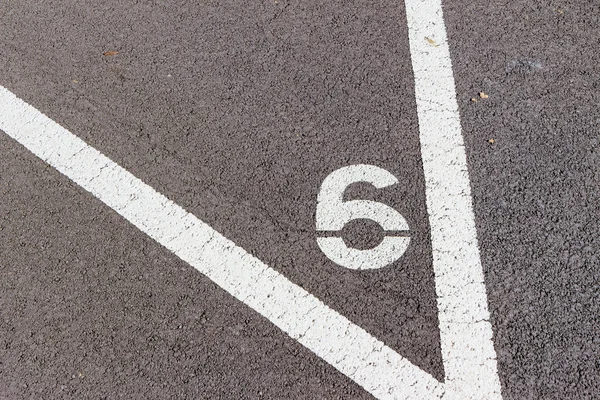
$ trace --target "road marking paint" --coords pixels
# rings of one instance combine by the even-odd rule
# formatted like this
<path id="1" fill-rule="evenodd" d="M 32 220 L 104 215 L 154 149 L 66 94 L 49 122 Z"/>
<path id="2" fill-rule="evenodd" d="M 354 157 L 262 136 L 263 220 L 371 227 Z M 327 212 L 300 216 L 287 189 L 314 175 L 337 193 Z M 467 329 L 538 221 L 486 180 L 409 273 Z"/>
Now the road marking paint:
<path id="1" fill-rule="evenodd" d="M 289 335 L 380 399 L 408 399 L 439 398 L 442 394 L 442 384 L 364 330 L 217 232 L 209 226 L 146 184 L 43 114 L 0 86 L 0 129 L 50 165 L 99 199 L 142 231 L 209 278 L 232 295 L 261 314 Z"/>
<path id="2" fill-rule="evenodd" d="M 408 231 L 409 227 L 404 217 L 396 210 L 385 204 L 369 200 L 357 200 L 343 201 L 343 195 L 349 185 L 359 182 L 368 182 L 378 189 L 388 187 L 399 183 L 396 177 L 386 170 L 372 165 L 359 164 L 343 167 L 332 172 L 324 180 L 319 191 L 316 212 L 316 225 L 317 233 L 326 231 L 330 234 L 334 231 L 340 232 L 345 225 L 354 219 L 369 219 L 377 223 L 386 231 Z M 351 269 L 361 270 L 382 268 L 399 259 L 405 252 L 410 242 L 410 237 L 395 237 L 386 235 L 381 243 L 374 248 L 363 250 L 347 247 L 342 237 L 318 237 L 317 242 L 320 248 L 327 257 L 339 265 Z"/>
<path id="3" fill-rule="evenodd" d="M 289 335 L 380 399 L 501 399 L 482 269 L 478 250 L 468 175 L 446 33 L 440 0 L 405 0 L 416 95 L 431 234 L 445 380 L 442 384 L 374 337 L 268 266 L 162 195 L 4 88 L 0 86 L 0 129 L 117 212 L 138 228 L 204 274 L 225 290 L 265 317 Z"/>
<path id="4" fill-rule="evenodd" d="M 426 186 L 427 207 L 430 225 L 440 328 L 441 346 L 445 372 L 445 399 L 501 399 L 501 391 L 487 303 L 487 298 L 476 233 L 470 186 L 450 55 L 443 15 L 441 0 L 405 0 L 411 57 L 415 82 L 415 89 L 422 156 Z"/>

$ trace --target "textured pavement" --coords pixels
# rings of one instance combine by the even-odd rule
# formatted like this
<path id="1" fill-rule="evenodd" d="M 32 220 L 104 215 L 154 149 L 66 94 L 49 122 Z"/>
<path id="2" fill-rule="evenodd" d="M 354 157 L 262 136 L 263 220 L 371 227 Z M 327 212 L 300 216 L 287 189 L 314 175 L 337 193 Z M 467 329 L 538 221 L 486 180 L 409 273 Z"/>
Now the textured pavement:
<path id="1" fill-rule="evenodd" d="M 0 6 L 0 83 L 161 192 L 440 380 L 443 376 L 428 220 L 405 14 L 402 2 L 264 2 L 258 3 L 118 2 L 10 1 Z M 600 93 L 600 7 L 592 3 L 452 1 L 443 3 L 471 180 L 475 212 L 503 398 L 508 399 L 591 399 L 600 397 L 600 226 L 599 187 Z M 371 398 L 367 392 L 211 282 L 4 134 L 0 137 L 0 398 Z M 381 270 L 356 272 L 335 265 L 317 248 L 314 216 L 319 185 L 332 170 L 358 162 L 378 165 L 392 172 L 404 184 L 376 192 L 364 184 L 351 187 L 345 198 L 373 198 L 399 210 L 411 226 L 411 247 L 399 261 Z M 346 240 L 366 248 L 383 233 L 362 219 L 345 230 Z"/>

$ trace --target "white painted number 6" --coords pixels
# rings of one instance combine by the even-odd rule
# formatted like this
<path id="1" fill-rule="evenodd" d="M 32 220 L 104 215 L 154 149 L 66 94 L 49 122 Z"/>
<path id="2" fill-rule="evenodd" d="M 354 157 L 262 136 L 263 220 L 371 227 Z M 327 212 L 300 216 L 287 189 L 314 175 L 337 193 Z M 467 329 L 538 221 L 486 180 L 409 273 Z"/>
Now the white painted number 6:
<path id="1" fill-rule="evenodd" d="M 317 199 L 316 220 L 316 231 L 339 231 L 349 222 L 356 219 L 369 219 L 375 221 L 386 231 L 408 231 L 409 227 L 403 216 L 396 210 L 385 204 L 368 200 L 359 200 L 343 201 L 343 195 L 347 187 L 351 184 L 359 182 L 367 182 L 379 189 L 387 187 L 398 183 L 398 179 L 388 171 L 377 166 L 361 164 L 341 168 L 328 175 L 323 182 Z M 399 259 L 405 253 L 410 241 L 410 237 L 385 236 L 382 242 L 372 249 L 364 250 L 347 247 L 342 237 L 318 237 L 317 242 L 320 248 L 327 257 L 337 264 L 350 269 L 362 270 L 382 268 Z"/>

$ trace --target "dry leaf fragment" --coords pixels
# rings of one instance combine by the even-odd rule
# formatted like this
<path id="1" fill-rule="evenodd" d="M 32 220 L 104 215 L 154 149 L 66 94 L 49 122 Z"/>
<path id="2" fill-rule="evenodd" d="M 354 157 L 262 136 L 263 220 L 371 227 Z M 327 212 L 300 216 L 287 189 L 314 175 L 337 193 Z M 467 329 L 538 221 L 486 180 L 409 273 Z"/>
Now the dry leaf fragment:
<path id="1" fill-rule="evenodd" d="M 494 144 L 495 143 L 495 139 L 492 138 L 487 141 L 491 144 Z"/>
<path id="2" fill-rule="evenodd" d="M 109 52 L 105 52 L 104 51 L 103 56 L 113 56 L 119 53 L 117 52 L 119 51 L 107 51 Z"/>
<path id="3" fill-rule="evenodd" d="M 489 98 L 489 96 L 483 92 L 480 92 L 479 94 L 480 98 L 485 99 Z"/>
<path id="4" fill-rule="evenodd" d="M 425 37 L 425 39 L 429 44 L 435 46 L 433 47 L 438 47 L 439 45 L 435 42 L 436 41 L 428 37 Z"/>
<path id="5" fill-rule="evenodd" d="M 478 101 L 477 98 L 473 97 L 474 98 L 471 98 L 472 103 L 473 102 L 477 102 Z"/>

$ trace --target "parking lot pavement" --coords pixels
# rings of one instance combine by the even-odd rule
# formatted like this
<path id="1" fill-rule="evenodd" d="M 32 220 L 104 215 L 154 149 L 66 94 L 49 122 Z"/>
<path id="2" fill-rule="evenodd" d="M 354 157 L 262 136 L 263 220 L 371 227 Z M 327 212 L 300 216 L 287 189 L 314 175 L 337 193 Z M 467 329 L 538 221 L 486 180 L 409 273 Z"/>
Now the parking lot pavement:
<path id="1" fill-rule="evenodd" d="M 286 2 L 189 4 L 170 0 L 153 2 L 9 2 L 0 6 L 0 86 L 4 87 L 0 141 L 0 398 L 398 398 L 446 395 L 462 390 L 475 398 L 489 398 L 497 378 L 505 399 L 586 399 L 600 396 L 598 225 L 600 110 L 598 4 L 443 2 L 443 21 L 434 1 L 379 3 Z M 97 190 L 76 179 L 77 171 L 95 171 L 92 157 L 61 171 L 49 156 L 45 164 L 21 135 L 21 119 L 34 138 L 55 132 L 49 119 L 123 170 Z M 202 256 L 205 246 L 194 242 L 153 233 L 151 226 L 162 232 L 180 206 L 187 211 L 188 232 L 207 233 L 216 258 Z M 461 362 L 453 361 L 463 348 L 491 361 L 486 372 L 473 372 L 473 382 L 462 384 Z M 106 193 L 135 187 L 145 194 L 134 217 L 113 204 Z M 377 211 L 344 211 L 325 199 L 327 177 L 332 177 L 332 198 Z M 13 95 L 40 117 L 10 117 Z M 483 316 L 454 338 L 460 318 L 481 312 Z M 50 138 L 37 147 L 59 155 L 66 148 Z M 237 272 L 259 285 L 245 293 L 235 282 Z M 461 344 L 481 327 L 482 338 Z M 374 255 L 389 238 L 397 244 Z M 146 186 L 129 185 L 130 173 Z M 438 89 L 456 83 L 455 94 Z M 462 288 L 445 297 L 443 288 Z M 272 276 L 273 287 L 261 282 Z"/>

